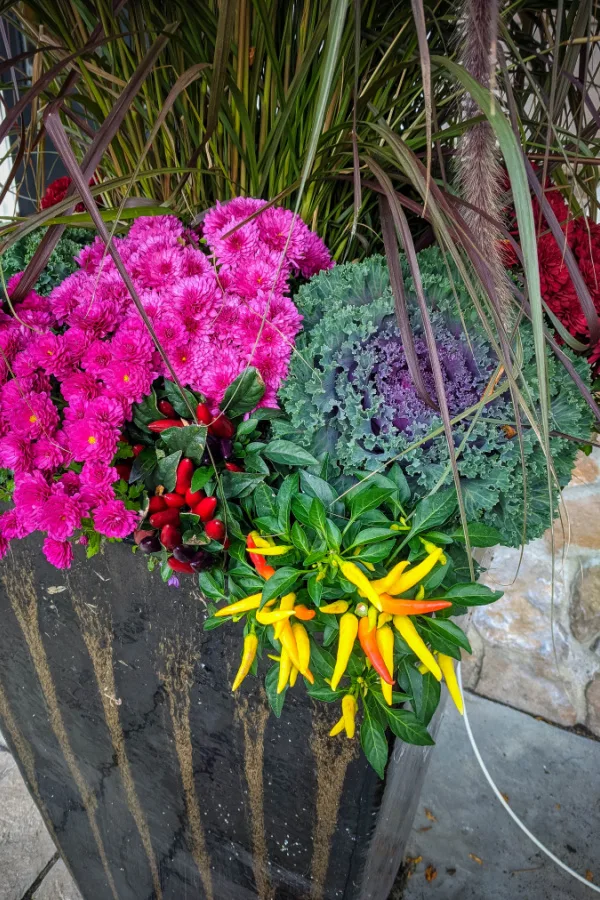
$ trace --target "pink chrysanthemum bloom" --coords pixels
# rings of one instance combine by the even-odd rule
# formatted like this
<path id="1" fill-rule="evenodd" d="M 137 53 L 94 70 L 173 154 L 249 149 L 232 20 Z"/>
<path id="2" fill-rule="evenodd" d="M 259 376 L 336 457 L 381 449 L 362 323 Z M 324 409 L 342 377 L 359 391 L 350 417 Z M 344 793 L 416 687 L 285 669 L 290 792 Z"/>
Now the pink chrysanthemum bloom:
<path id="1" fill-rule="evenodd" d="M 15 487 L 13 497 L 16 506 L 24 515 L 30 517 L 36 524 L 40 512 L 44 504 L 51 494 L 51 486 L 39 470 L 34 472 L 15 477 Z"/>
<path id="2" fill-rule="evenodd" d="M 5 512 L 0 515 L 0 535 L 8 541 L 15 539 L 21 539 L 31 532 L 31 530 L 35 530 L 35 524 L 30 531 L 23 527 L 22 520 L 18 513 L 17 509 L 13 508 Z"/>
<path id="3" fill-rule="evenodd" d="M 64 379 L 61 384 L 61 392 L 66 401 L 69 402 L 80 398 L 86 401 L 90 401 L 100 396 L 101 392 L 101 386 L 93 375 L 88 372 L 76 372 L 76 373 Z"/>
<path id="4" fill-rule="evenodd" d="M 42 436 L 35 444 L 33 448 L 33 456 L 35 468 L 45 472 L 51 472 L 55 471 L 61 467 L 69 464 L 72 456 L 68 449 L 66 442 L 66 436 L 63 430 L 59 430 L 52 436 Z"/>
<path id="5" fill-rule="evenodd" d="M 42 435 L 53 434 L 59 423 L 58 411 L 48 393 L 26 392 L 20 399 L 8 412 L 8 421 L 14 433 L 30 440 L 34 440 Z"/>
<path id="6" fill-rule="evenodd" d="M 113 361 L 104 371 L 102 377 L 108 392 L 119 398 L 123 398 L 129 401 L 140 403 L 144 397 L 150 393 L 151 387 L 155 374 L 150 366 L 117 361 Z"/>
<path id="7" fill-rule="evenodd" d="M 65 430 L 68 440 L 69 448 L 76 460 L 83 461 L 91 459 L 110 461 L 115 454 L 118 438 L 118 430 L 112 426 L 93 417 L 72 421 L 65 425 Z"/>
<path id="8" fill-rule="evenodd" d="M 198 276 L 206 274 L 212 271 L 210 261 L 202 251 L 192 246 L 186 246 L 181 253 L 181 273 L 182 277 Z"/>
<path id="9" fill-rule="evenodd" d="M 4 559 L 8 551 L 9 547 L 9 543 L 4 537 L 0 536 L 0 560 Z"/>
<path id="10" fill-rule="evenodd" d="M 84 271 L 77 271 L 70 275 L 60 284 L 53 289 L 49 297 L 54 314 L 59 324 L 63 324 L 68 321 L 70 316 L 79 305 L 82 291 L 86 289 L 88 284 L 88 277 Z"/>
<path id="11" fill-rule="evenodd" d="M 87 349 L 82 359 L 81 364 L 84 369 L 92 375 L 99 377 L 106 368 L 113 360 L 112 348 L 110 341 L 95 340 Z"/>
<path id="12" fill-rule="evenodd" d="M 145 255 L 143 270 L 139 276 L 142 283 L 148 288 L 165 289 L 180 277 L 181 271 L 180 248 L 176 247 L 168 247 Z"/>
<path id="13" fill-rule="evenodd" d="M 111 500 L 96 507 L 93 513 L 94 526 L 99 533 L 111 538 L 123 538 L 133 532 L 139 520 L 139 514 L 133 511 L 127 510 L 122 500 Z"/>
<path id="14" fill-rule="evenodd" d="M 64 541 L 72 535 L 81 525 L 81 508 L 77 499 L 69 495 L 57 484 L 53 489 L 52 494 L 43 506 L 39 515 L 39 524 L 40 530 L 46 531 L 48 536 L 58 541 Z"/>
<path id="15" fill-rule="evenodd" d="M 33 467 L 33 449 L 34 445 L 26 438 L 12 434 L 8 434 L 0 439 L 0 466 L 11 470 L 17 473 L 23 473 L 32 471 Z"/>
<path id="16" fill-rule="evenodd" d="M 116 332 L 111 342 L 111 350 L 114 359 L 124 362 L 145 363 L 151 359 L 154 348 L 153 341 L 136 311 L 136 319 L 126 319 Z"/>
<path id="17" fill-rule="evenodd" d="M 42 546 L 42 550 L 48 562 L 59 569 L 66 569 L 70 568 L 73 560 L 73 550 L 70 542 L 58 540 L 48 536 L 44 541 Z"/>

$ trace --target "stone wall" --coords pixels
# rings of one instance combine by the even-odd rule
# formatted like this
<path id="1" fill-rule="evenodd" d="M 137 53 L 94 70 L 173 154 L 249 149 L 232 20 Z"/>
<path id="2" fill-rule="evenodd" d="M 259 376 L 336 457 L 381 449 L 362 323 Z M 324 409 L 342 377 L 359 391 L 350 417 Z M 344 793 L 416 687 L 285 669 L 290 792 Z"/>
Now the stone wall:
<path id="1" fill-rule="evenodd" d="M 552 562 L 552 531 L 526 546 L 521 557 L 519 549 L 495 548 L 484 562 L 490 566 L 482 580 L 490 586 L 505 591 L 503 598 L 492 606 L 475 608 L 467 631 L 475 653 L 463 662 L 463 677 L 467 686 L 482 695 L 565 726 L 584 725 L 600 738 L 600 451 L 595 450 L 590 457 L 579 455 L 571 483 L 563 494 L 562 519 L 554 524 L 554 576 Z"/>

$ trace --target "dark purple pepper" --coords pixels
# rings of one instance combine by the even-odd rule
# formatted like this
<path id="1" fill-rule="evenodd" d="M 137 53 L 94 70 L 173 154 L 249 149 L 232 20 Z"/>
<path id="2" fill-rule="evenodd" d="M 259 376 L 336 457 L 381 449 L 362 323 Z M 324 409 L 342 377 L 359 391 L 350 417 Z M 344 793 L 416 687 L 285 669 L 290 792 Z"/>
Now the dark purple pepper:
<path id="1" fill-rule="evenodd" d="M 213 461 L 218 462 L 222 460 L 223 456 L 222 457 L 221 439 L 213 435 L 207 435 L 206 448 L 202 460 L 202 465 L 210 465 Z"/>
<path id="2" fill-rule="evenodd" d="M 185 545 L 181 544 L 173 549 L 172 553 L 176 560 L 183 562 L 190 562 L 194 557 L 198 549 L 192 545 Z"/>
<path id="3" fill-rule="evenodd" d="M 201 572 L 210 565 L 211 559 L 211 554 L 204 551 L 200 550 L 195 555 L 193 559 L 191 559 L 190 564 L 195 572 Z"/>
<path id="4" fill-rule="evenodd" d="M 223 460 L 228 460 L 232 458 L 233 452 L 233 443 L 231 439 L 222 438 L 220 442 L 221 446 L 221 452 Z"/>
<path id="5" fill-rule="evenodd" d="M 149 554 L 161 551 L 161 544 L 159 539 L 157 535 L 152 535 L 144 538 L 140 541 L 139 545 L 140 549 L 144 554 Z"/>

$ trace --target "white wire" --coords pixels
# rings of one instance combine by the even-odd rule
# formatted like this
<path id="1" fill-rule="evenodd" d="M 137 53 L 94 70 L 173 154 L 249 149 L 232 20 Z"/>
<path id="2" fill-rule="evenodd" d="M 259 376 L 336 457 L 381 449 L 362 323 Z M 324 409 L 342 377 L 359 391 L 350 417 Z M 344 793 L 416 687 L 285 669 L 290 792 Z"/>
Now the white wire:
<path id="1" fill-rule="evenodd" d="M 463 718 L 469 740 L 478 763 L 486 779 L 500 803 L 518 826 L 529 839 L 558 866 L 589 889 L 600 894 L 600 888 L 589 881 L 572 869 L 551 852 L 539 839 L 535 837 L 513 811 L 504 798 L 491 776 L 481 756 L 473 735 L 468 718 L 461 676 L 461 667 L 460 662 L 457 667 L 457 673 L 461 694 L 463 698 L 464 713 Z"/>

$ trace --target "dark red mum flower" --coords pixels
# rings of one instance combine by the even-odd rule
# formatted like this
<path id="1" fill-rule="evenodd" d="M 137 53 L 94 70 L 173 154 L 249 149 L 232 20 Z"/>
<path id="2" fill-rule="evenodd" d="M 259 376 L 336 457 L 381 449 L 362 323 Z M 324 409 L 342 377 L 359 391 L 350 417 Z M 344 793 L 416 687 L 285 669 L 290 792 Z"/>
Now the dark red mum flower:
<path id="1" fill-rule="evenodd" d="M 41 209 L 46 209 L 51 207 L 62 201 L 66 196 L 72 180 L 69 176 L 62 176 L 49 184 L 40 203 Z M 75 208 L 75 212 L 83 212 L 85 209 L 83 203 L 78 203 Z M 97 182 L 93 176 L 89 182 L 90 187 Z"/>

